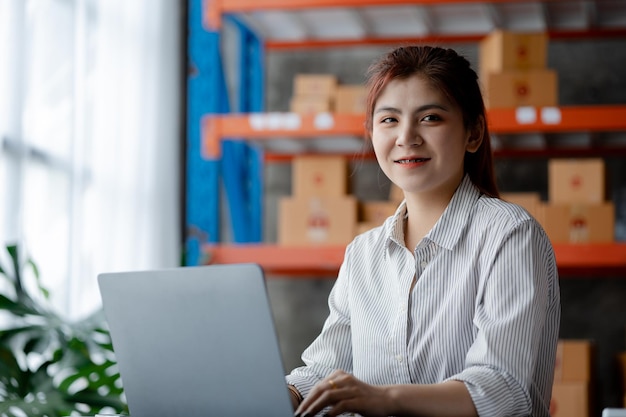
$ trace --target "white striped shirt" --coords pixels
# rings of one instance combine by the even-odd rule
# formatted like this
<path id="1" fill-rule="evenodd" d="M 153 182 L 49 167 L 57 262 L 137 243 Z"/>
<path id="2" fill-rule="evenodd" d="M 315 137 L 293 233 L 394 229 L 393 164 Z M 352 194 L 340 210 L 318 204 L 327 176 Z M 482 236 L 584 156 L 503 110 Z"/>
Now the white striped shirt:
<path id="1" fill-rule="evenodd" d="M 557 269 L 551 245 L 542 228 L 524 209 L 516 205 L 482 195 L 466 175 L 440 219 L 412 253 L 405 247 L 403 226 L 406 210 L 405 203 L 381 226 L 356 237 L 348 246 L 337 280 L 329 296 L 330 313 L 319 336 L 301 355 L 305 365 L 292 371 L 286 380 L 306 396 L 315 383 L 337 369 L 341 369 L 370 384 L 430 384 L 453 380 L 464 381 L 480 416 L 548 416 L 560 319 L 560 301 Z"/>

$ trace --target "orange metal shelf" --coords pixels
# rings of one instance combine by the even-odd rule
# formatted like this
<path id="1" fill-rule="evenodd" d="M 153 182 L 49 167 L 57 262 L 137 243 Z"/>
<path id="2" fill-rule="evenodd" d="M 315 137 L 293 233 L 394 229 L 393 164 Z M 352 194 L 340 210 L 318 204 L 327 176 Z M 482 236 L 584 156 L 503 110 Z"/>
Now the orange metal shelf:
<path id="1" fill-rule="evenodd" d="M 593 106 L 572 106 L 551 108 L 491 109 L 488 112 L 489 128 L 491 132 L 503 134 L 512 133 L 537 132 L 565 132 L 588 131 L 619 131 L 626 130 L 626 105 L 597 105 Z M 535 121 L 528 120 L 522 121 L 525 117 L 524 110 L 535 113 Z"/>
<path id="2" fill-rule="evenodd" d="M 258 113 L 254 114 L 230 114 L 211 116 L 206 116 L 203 120 L 202 130 L 203 134 L 203 154 L 207 157 L 214 157 L 219 155 L 220 141 L 225 138 L 270 139 L 279 137 L 300 138 L 313 138 L 321 136 L 361 136 L 365 135 L 364 116 L 357 114 L 332 114 L 328 113 L 312 114 L 280 113 Z"/>
<path id="3" fill-rule="evenodd" d="M 317 39 L 295 40 L 267 40 L 264 44 L 267 50 L 311 49 L 389 45 L 401 45 L 427 43 L 439 43 L 443 42 L 450 43 L 479 42 L 487 35 L 483 31 L 478 33 L 456 34 L 433 34 L 415 37 L 370 37 L 355 39 Z M 607 38 L 626 37 L 626 29 L 621 29 L 596 29 L 574 30 L 551 30 L 546 32 L 550 39 L 561 40 L 590 39 Z"/>
<path id="4" fill-rule="evenodd" d="M 562 276 L 582 276 L 586 277 L 609 276 L 617 276 L 626 277 L 626 243 L 609 243 L 607 244 L 557 244 L 553 245 L 559 271 Z"/>
<path id="5" fill-rule="evenodd" d="M 225 12 L 237 12 L 258 10 L 279 9 L 296 9 L 317 8 L 340 7 L 350 7 L 404 5 L 452 4 L 474 3 L 478 0 L 227 0 L 225 1 L 217 1 L 215 6 Z M 480 0 L 483 3 L 519 3 L 521 0 L 488 0 L 484 1 Z M 562 1 L 560 0 L 547 0 L 550 1 Z"/>
<path id="6" fill-rule="evenodd" d="M 285 275 L 296 277 L 313 275 L 322 278 L 335 278 L 343 259 L 345 246 L 295 247 L 258 244 L 256 245 L 208 245 L 203 248 L 208 263 L 218 264 L 237 263 L 259 263 L 268 275 Z M 608 244 L 555 244 L 554 248 L 558 266 L 562 277 L 575 276 L 585 276 L 589 277 L 614 275 L 626 277 L 626 243 L 610 243 Z"/>
<path id="7" fill-rule="evenodd" d="M 249 245 L 207 245 L 202 248 L 209 264 L 248 263 L 259 263 L 268 275 L 290 275 L 296 277 L 300 276 L 315 275 L 323 277 L 335 277 L 344 258 L 345 246 L 294 247 L 259 244 Z"/>
<path id="8" fill-rule="evenodd" d="M 364 136 L 364 115 L 336 114 L 256 113 L 258 114 L 230 114 L 205 117 L 203 121 L 203 154 L 208 158 L 219 156 L 220 141 L 225 138 L 238 138 L 258 140 L 281 137 L 298 138 L 313 138 L 323 136 Z M 513 134 L 535 132 L 555 133 L 562 132 L 601 131 L 626 131 L 626 105 L 599 105 L 597 106 L 574 106 L 547 108 L 493 109 L 488 110 L 489 127 L 492 134 Z"/>
<path id="9" fill-rule="evenodd" d="M 290 10 L 339 7 L 353 7 L 403 5 L 429 5 L 447 3 L 451 4 L 476 3 L 478 0 L 367 0 L 227 0 L 217 1 L 215 0 L 208 2 L 208 7 L 204 7 L 204 17 L 205 25 L 211 29 L 219 29 L 221 26 L 221 16 L 225 13 L 250 12 L 252 11 L 276 9 Z M 483 0 L 484 3 L 514 3 L 519 2 L 522 0 Z M 550 1 L 560 1 L 558 0 L 547 0 Z"/>
<path id="10" fill-rule="evenodd" d="M 626 243 L 607 243 L 605 244 L 554 244 L 553 246 L 559 267 L 564 267 L 568 268 L 577 267 L 626 267 Z"/>
<path id="11" fill-rule="evenodd" d="M 210 0 L 203 8 L 203 19 L 205 27 L 210 30 L 220 30 L 222 23 L 223 14 L 250 13 L 276 10 L 293 11 L 300 11 L 327 8 L 336 8 L 355 9 L 371 7 L 416 6 L 467 5 L 479 3 L 496 5 L 517 4 L 525 3 L 525 0 Z M 430 34 L 423 37 L 368 37 L 361 39 L 348 40 L 342 39 L 320 39 L 290 40 L 284 41 L 268 39 L 265 45 L 267 49 L 330 47 L 359 45 L 394 44 L 405 44 L 411 42 L 437 42 L 446 41 L 451 42 L 476 41 L 485 36 L 486 32 L 491 30 L 491 26 L 487 26 L 479 33 L 452 33 Z M 620 37 L 625 36 L 626 32 L 623 27 L 601 27 L 587 26 L 582 29 L 568 29 L 564 27 L 560 29 L 548 29 L 547 32 L 551 38 L 566 39 L 570 38 Z M 536 0 L 545 7 L 551 3 L 562 3 L 568 0 Z"/>

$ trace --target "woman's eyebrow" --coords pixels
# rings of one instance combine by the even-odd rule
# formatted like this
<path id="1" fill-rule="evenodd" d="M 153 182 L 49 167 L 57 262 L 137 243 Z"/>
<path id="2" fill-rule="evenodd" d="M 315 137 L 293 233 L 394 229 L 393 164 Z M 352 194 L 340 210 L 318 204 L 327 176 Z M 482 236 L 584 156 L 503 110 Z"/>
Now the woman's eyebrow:
<path id="1" fill-rule="evenodd" d="M 420 112 L 429 110 L 436 109 L 442 110 L 447 112 L 448 108 L 445 106 L 441 104 L 435 103 L 429 103 L 431 104 L 426 104 L 421 106 L 416 109 L 416 112 Z"/>
<path id="2" fill-rule="evenodd" d="M 398 114 L 402 112 L 397 108 L 393 107 L 380 107 L 382 108 L 375 109 L 374 114 L 384 112 L 398 113 Z"/>
<path id="3" fill-rule="evenodd" d="M 437 109 L 448 112 L 450 110 L 446 106 L 436 103 L 428 103 L 430 104 L 425 104 L 421 106 L 414 110 L 415 113 L 435 109 Z M 397 113 L 398 114 L 403 113 L 400 109 L 393 107 L 389 106 L 385 106 L 379 108 L 374 111 L 374 114 L 385 112 Z"/>

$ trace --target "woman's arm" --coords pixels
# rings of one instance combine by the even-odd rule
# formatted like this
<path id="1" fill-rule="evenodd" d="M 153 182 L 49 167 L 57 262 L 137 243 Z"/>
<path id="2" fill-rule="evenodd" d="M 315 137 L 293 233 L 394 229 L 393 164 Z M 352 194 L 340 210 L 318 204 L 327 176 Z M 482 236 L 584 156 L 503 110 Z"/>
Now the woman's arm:
<path id="1" fill-rule="evenodd" d="M 541 228 L 533 221 L 524 221 L 502 236 L 503 240 L 495 245 L 497 250 L 483 281 L 474 318 L 474 325 L 477 330 L 475 341 L 466 355 L 466 367 L 461 373 L 449 378 L 465 382 L 480 415 L 548 415 L 548 406 L 553 376 L 555 347 L 557 342 L 560 317 L 560 307 L 556 266 L 550 242 Z"/>
<path id="2" fill-rule="evenodd" d="M 327 407 L 332 407 L 326 412 L 328 416 L 336 416 L 346 412 L 355 412 L 367 417 L 408 416 L 473 417 L 478 415 L 472 400 L 464 383 L 457 381 L 448 381 L 443 383 L 428 385 L 407 384 L 378 386 L 367 384 L 344 372 L 338 371 L 318 383 L 296 410 L 296 416 L 313 416 Z"/>
<path id="3" fill-rule="evenodd" d="M 344 261 L 340 268 L 338 277 L 329 295 L 328 302 L 330 312 L 319 335 L 303 353 L 301 358 L 306 365 L 292 370 L 290 374 L 286 376 L 286 383 L 294 387 L 302 397 L 306 397 L 311 389 L 321 380 L 337 369 L 352 370 L 352 359 L 351 332 L 348 289 L 349 285 L 349 266 L 351 249 L 353 244 L 347 246 Z"/>
<path id="4" fill-rule="evenodd" d="M 295 411 L 303 400 L 302 396 L 296 387 L 292 385 L 287 385 L 288 389 L 290 393 L 290 397 L 294 411 Z"/>

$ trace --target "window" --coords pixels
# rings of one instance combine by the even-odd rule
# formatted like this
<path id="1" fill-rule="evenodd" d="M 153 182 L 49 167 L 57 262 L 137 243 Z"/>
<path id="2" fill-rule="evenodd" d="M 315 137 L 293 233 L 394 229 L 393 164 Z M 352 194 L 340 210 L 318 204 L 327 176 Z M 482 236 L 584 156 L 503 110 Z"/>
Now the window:
<path id="1" fill-rule="evenodd" d="M 180 255 L 178 167 L 181 138 L 181 75 L 180 31 L 183 16 L 178 4 L 168 0 L 128 2 L 124 0 L 0 0 L 0 73 L 0 197 L 0 235 L 3 243 L 19 241 L 39 266 L 43 283 L 51 290 L 54 304 L 62 311 L 75 316 L 86 314 L 99 306 L 96 279 L 98 272 L 176 266 Z"/>

